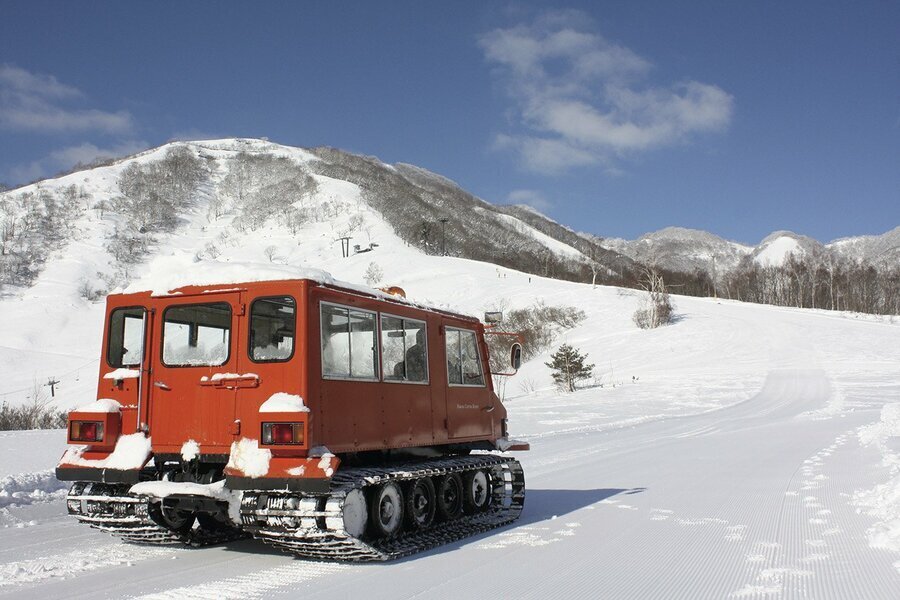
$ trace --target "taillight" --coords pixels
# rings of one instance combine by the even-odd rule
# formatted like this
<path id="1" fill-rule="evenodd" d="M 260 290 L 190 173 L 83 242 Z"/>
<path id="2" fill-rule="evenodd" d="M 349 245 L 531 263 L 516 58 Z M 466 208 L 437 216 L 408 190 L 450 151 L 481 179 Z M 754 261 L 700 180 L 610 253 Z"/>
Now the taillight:
<path id="1" fill-rule="evenodd" d="M 304 444 L 304 430 L 303 423 L 262 423 L 262 442 L 266 445 L 295 444 Z"/>
<path id="2" fill-rule="evenodd" d="M 98 442 L 103 440 L 104 428 L 102 422 L 90 421 L 76 421 L 70 422 L 70 440 L 74 441 L 91 442 Z"/>

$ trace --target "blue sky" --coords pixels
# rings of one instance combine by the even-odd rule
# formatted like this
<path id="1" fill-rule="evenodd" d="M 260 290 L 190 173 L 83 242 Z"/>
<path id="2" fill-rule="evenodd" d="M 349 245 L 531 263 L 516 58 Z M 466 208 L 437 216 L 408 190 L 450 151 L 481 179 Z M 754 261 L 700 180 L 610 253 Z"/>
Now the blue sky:
<path id="1" fill-rule="evenodd" d="M 514 2 L 227 2 L 159 3 L 6 1 L 0 3 L 0 180 L 15 185 L 102 155 L 125 154 L 175 138 L 261 137 L 296 146 L 329 145 L 395 162 L 410 162 L 447 176 L 491 203 L 525 202 L 578 231 L 629 238 L 670 225 L 705 229 L 737 241 L 755 243 L 775 229 L 789 229 L 826 241 L 842 236 L 881 233 L 900 224 L 900 4 L 883 0 L 852 2 L 743 2 L 716 0 L 681 3 L 641 0 L 558 4 Z"/>

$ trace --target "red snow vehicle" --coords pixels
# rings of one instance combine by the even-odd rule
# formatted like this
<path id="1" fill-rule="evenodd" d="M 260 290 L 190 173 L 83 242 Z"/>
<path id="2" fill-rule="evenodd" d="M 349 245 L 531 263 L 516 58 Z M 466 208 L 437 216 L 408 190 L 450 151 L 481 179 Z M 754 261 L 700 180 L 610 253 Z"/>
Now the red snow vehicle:
<path id="1" fill-rule="evenodd" d="M 206 544 L 249 534 L 304 557 L 344 560 L 387 560 L 511 522 L 519 516 L 524 502 L 524 477 L 520 462 L 497 451 L 528 450 L 528 444 L 508 440 L 505 409 L 492 389 L 484 324 L 470 317 L 421 306 L 377 291 L 305 279 L 179 288 L 163 296 L 146 292 L 108 296 L 97 402 L 69 413 L 68 448 L 56 470 L 59 480 L 74 481 L 67 500 L 69 513 L 97 528 L 137 542 Z M 511 345 L 511 367 L 518 368 L 520 346 Z"/>

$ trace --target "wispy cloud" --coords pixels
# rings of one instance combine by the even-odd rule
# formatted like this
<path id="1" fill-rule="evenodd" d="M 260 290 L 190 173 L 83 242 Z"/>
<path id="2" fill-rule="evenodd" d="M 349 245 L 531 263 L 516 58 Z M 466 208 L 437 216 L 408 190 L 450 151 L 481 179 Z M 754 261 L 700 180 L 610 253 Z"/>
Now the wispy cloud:
<path id="1" fill-rule="evenodd" d="M 129 133 L 135 128 L 132 116 L 126 111 L 110 112 L 94 108 L 74 107 L 73 103 L 85 103 L 85 95 L 78 89 L 60 82 L 52 75 L 36 74 L 10 64 L 2 64 L 0 68 L 0 129 L 47 133 L 94 132 L 113 134 Z"/>
<path id="2" fill-rule="evenodd" d="M 129 155 L 147 148 L 148 144 L 143 141 L 125 141 L 109 147 L 102 148 L 90 143 L 71 146 L 56 150 L 41 159 L 11 168 L 6 175 L 10 181 L 21 182 L 32 181 L 38 178 L 51 175 L 79 164 L 86 165 L 100 159 L 115 158 Z"/>
<path id="3" fill-rule="evenodd" d="M 514 114 L 522 132 L 500 134 L 495 141 L 495 147 L 518 151 L 525 166 L 536 172 L 557 173 L 578 166 L 601 165 L 614 171 L 617 159 L 623 156 L 676 143 L 695 133 L 722 131 L 729 125 L 733 109 L 733 97 L 717 86 L 695 81 L 687 81 L 663 87 L 646 84 L 652 65 L 630 49 L 610 42 L 589 28 L 591 19 L 578 11 L 547 12 L 530 23 L 488 32 L 479 37 L 479 44 L 514 103 Z"/>

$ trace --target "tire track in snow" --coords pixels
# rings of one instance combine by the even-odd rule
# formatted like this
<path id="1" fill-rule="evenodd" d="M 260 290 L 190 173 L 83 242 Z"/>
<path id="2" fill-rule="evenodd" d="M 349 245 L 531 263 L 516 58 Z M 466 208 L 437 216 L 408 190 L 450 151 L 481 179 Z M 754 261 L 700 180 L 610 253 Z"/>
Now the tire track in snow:
<path id="1" fill-rule="evenodd" d="M 165 558 L 177 552 L 170 548 L 165 549 L 116 543 L 96 549 L 78 549 L 67 553 L 36 557 L 31 559 L 10 562 L 0 565 L 0 592 L 9 587 L 23 586 L 57 578 L 64 579 L 87 572 L 117 566 L 130 566 L 138 562 L 153 559 Z"/>
<path id="2" fill-rule="evenodd" d="M 900 597 L 900 578 L 882 569 L 874 568 L 860 539 L 847 532 L 859 531 L 859 517 L 849 504 L 849 494 L 840 490 L 854 489 L 854 482 L 861 476 L 858 467 L 859 447 L 852 444 L 854 438 L 852 430 L 838 436 L 832 444 L 823 448 L 803 461 L 785 493 L 773 538 L 755 542 L 746 556 L 748 574 L 743 585 L 729 595 L 735 598 L 798 598 L 821 597 L 856 598 L 884 598 L 883 590 L 895 588 Z M 853 580 L 841 576 L 847 572 L 865 574 Z"/>
<path id="3" fill-rule="evenodd" d="M 326 577 L 350 569 L 345 565 L 302 561 L 296 560 L 287 565 L 272 568 L 201 584 L 175 588 L 159 592 L 132 597 L 143 600 L 239 600 L 260 598 L 283 587 L 292 586 L 292 592 L 297 592 L 295 586 L 305 584 L 322 577 Z"/>

